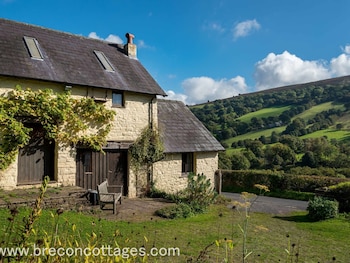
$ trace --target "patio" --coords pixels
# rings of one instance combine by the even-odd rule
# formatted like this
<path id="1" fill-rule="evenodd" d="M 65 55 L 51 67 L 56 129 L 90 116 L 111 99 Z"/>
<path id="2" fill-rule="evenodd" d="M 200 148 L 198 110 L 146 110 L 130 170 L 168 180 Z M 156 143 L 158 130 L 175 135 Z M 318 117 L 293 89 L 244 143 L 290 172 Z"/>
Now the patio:
<path id="1" fill-rule="evenodd" d="M 133 222 L 151 220 L 155 217 L 154 212 L 158 209 L 171 205 L 172 203 L 164 199 L 158 198 L 132 198 L 122 197 L 122 205 L 117 204 L 117 212 L 114 216 L 112 205 L 107 205 L 102 211 L 99 205 L 92 205 L 89 199 L 89 195 L 85 195 L 87 191 L 85 189 L 78 187 L 72 186 L 70 187 L 48 187 L 42 205 L 43 208 L 49 208 L 56 209 L 61 208 L 66 211 L 73 210 L 108 220 L 120 220 Z M 10 191 L 0 190 L 0 208 L 6 208 L 10 206 L 30 206 L 34 204 L 36 199 L 39 194 L 39 189 L 35 188 L 31 188 L 29 189 L 18 189 Z"/>

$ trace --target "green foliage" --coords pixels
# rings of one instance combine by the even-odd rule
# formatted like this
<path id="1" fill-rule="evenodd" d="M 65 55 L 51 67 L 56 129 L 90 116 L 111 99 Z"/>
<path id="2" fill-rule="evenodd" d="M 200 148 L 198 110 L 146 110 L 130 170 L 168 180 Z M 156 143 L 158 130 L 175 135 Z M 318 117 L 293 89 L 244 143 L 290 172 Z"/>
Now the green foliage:
<path id="1" fill-rule="evenodd" d="M 333 201 L 322 197 L 317 196 L 312 200 L 310 200 L 307 209 L 309 213 L 309 217 L 314 220 L 317 221 L 333 218 L 337 216 L 338 214 L 338 210 L 339 204 L 337 201 Z"/>
<path id="2" fill-rule="evenodd" d="M 249 161 L 243 153 L 239 152 L 235 153 L 234 152 L 231 156 L 231 162 L 232 166 L 231 169 L 238 170 L 242 170 L 249 169 L 250 167 L 250 163 Z"/>
<path id="3" fill-rule="evenodd" d="M 131 163 L 137 171 L 141 166 L 150 165 L 164 158 L 164 146 L 159 134 L 156 128 L 151 127 L 154 125 L 150 125 L 144 128 L 137 140 L 131 146 L 129 150 L 131 157 Z"/>
<path id="4" fill-rule="evenodd" d="M 350 168 L 350 153 L 335 143 L 329 143 L 329 140 L 333 138 L 335 142 L 350 145 L 347 132 L 350 125 L 349 117 L 350 113 L 348 99 L 350 92 L 350 85 L 341 83 L 337 80 L 332 80 L 332 85 L 321 82 L 317 85 L 303 85 L 295 87 L 285 87 L 281 89 L 276 89 L 219 100 L 205 104 L 200 107 L 196 106 L 191 107 L 192 111 L 225 147 L 231 153 L 236 149 L 246 148 L 252 150 L 257 158 L 261 158 L 265 162 L 251 162 L 250 169 L 287 169 L 298 166 L 344 168 Z M 249 141 L 259 141 L 273 148 L 273 143 L 281 143 L 288 146 L 292 150 L 283 152 L 290 155 L 286 159 L 277 151 L 266 151 L 262 156 L 250 148 Z M 318 138 L 325 137 L 320 140 L 321 144 L 320 150 L 312 150 L 307 147 L 318 144 L 317 139 L 304 147 L 304 141 L 308 138 Z M 227 159 L 219 164 L 223 167 L 230 167 Z M 298 153 L 297 160 L 292 156 Z"/>
<path id="5" fill-rule="evenodd" d="M 330 186 L 327 190 L 325 194 L 325 195 L 335 199 L 339 202 L 339 208 L 340 212 L 350 212 L 350 182 L 343 182 L 338 184 Z"/>
<path id="6" fill-rule="evenodd" d="M 222 175 L 224 190 L 237 189 L 244 189 L 251 192 L 255 184 L 267 185 L 271 192 L 286 191 L 313 192 L 318 188 L 325 187 L 348 181 L 348 179 L 335 177 L 325 176 L 297 175 L 289 174 L 281 172 L 269 170 L 237 170 L 233 171 L 228 170 L 222 171 Z"/>
<path id="7" fill-rule="evenodd" d="M 191 206 L 196 213 L 201 213 L 205 211 L 209 206 L 211 204 L 215 201 L 216 195 L 215 191 L 211 186 L 211 182 L 206 177 L 203 173 L 196 175 L 193 173 L 188 174 L 188 187 L 184 190 L 183 194 L 187 203 Z"/>
<path id="8" fill-rule="evenodd" d="M 184 203 L 181 203 L 177 204 L 160 209 L 156 211 L 156 215 L 157 215 L 161 217 L 170 219 L 181 218 L 186 218 L 190 217 L 194 215 L 194 212 L 192 208 L 189 204 Z"/>
<path id="9" fill-rule="evenodd" d="M 34 91 L 30 89 L 23 90 L 18 85 L 16 89 L 10 92 L 5 96 L 0 96 L 0 133 L 2 137 L 0 147 L 0 170 L 6 169 L 16 156 L 19 149 L 29 143 L 31 128 L 26 127 L 25 123 L 36 123 L 41 125 L 45 132 L 45 137 L 63 145 L 82 144 L 95 150 L 101 151 L 103 146 L 106 142 L 106 137 L 110 130 L 111 126 L 111 122 L 114 118 L 114 111 L 106 109 L 103 104 L 96 103 L 93 99 L 89 98 L 75 99 L 68 93 L 55 93 L 50 89 L 40 90 Z"/>
<path id="10" fill-rule="evenodd" d="M 196 175 L 193 173 L 188 174 L 188 183 L 187 187 L 183 190 L 175 194 L 166 194 L 159 191 L 154 188 L 155 187 L 151 188 L 151 196 L 160 196 L 169 199 L 174 202 L 176 202 L 176 205 L 162 209 L 158 210 L 156 213 L 160 216 L 168 218 L 188 217 L 194 214 L 202 213 L 207 211 L 208 207 L 215 202 L 217 195 L 213 188 L 211 186 L 211 182 L 206 177 L 203 173 Z"/>

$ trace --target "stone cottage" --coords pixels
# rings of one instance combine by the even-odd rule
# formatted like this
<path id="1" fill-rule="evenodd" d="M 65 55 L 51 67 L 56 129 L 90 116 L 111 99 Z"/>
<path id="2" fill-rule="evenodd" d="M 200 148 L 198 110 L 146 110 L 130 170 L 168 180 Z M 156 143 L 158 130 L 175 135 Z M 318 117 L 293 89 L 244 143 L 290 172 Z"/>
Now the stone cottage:
<path id="1" fill-rule="evenodd" d="M 17 85 L 34 90 L 49 89 L 59 93 L 69 90 L 75 98 L 89 97 L 115 111 L 116 115 L 107 138 L 108 143 L 103 147 L 105 154 L 80 147 L 65 147 L 57 143 L 47 143 L 44 138 L 33 138 L 34 143 L 40 143 L 41 147 L 31 151 L 20 149 L 17 159 L 5 170 L 0 172 L 0 187 L 4 189 L 13 189 L 19 187 L 32 187 L 40 184 L 45 175 L 50 175 L 52 185 L 74 185 L 89 189 L 96 189 L 96 185 L 107 178 L 111 184 L 124 184 L 124 196 L 135 197 L 144 186 L 146 175 L 142 179 L 136 176 L 130 165 L 129 147 L 139 136 L 142 130 L 152 122 L 158 125 L 165 148 L 165 158 L 153 165 L 153 180 L 158 189 L 170 192 L 174 192 L 186 186 L 187 180 L 186 175 L 190 172 L 203 173 L 214 182 L 214 174 L 218 167 L 218 151 L 225 150 L 182 102 L 158 99 L 158 97 L 167 95 L 138 60 L 136 46 L 133 42 L 133 35 L 127 34 L 127 43 L 123 45 L 83 37 L 4 19 L 0 19 L 0 94 L 5 94 Z"/>

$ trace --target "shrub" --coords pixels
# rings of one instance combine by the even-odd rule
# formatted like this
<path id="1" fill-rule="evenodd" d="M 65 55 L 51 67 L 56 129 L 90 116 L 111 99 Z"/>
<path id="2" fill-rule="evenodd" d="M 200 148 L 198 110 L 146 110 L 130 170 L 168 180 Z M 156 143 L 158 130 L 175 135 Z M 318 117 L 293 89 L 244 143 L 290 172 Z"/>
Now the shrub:
<path id="1" fill-rule="evenodd" d="M 201 213 L 205 211 L 209 206 L 211 204 L 215 201 L 216 196 L 217 196 L 214 190 L 211 186 L 211 182 L 206 177 L 203 173 L 196 175 L 193 173 L 188 174 L 188 184 L 187 188 L 183 192 L 184 196 L 183 200 L 192 207 L 193 211 L 197 213 Z"/>
<path id="2" fill-rule="evenodd" d="M 331 186 L 328 188 L 328 192 L 326 194 L 337 200 L 339 203 L 339 211 L 342 212 L 350 212 L 350 182 L 344 182 L 336 185 Z"/>
<path id="3" fill-rule="evenodd" d="M 167 218 L 186 218 L 193 215 L 197 213 L 202 213 L 206 211 L 210 204 L 214 203 L 216 199 L 217 195 L 213 188 L 211 186 L 211 182 L 206 177 L 203 173 L 196 175 L 193 173 L 188 174 L 188 185 L 184 190 L 180 191 L 175 194 L 162 194 L 162 192 L 156 190 L 154 186 L 151 189 L 152 196 L 157 195 L 157 196 L 161 195 L 166 198 L 176 203 L 176 205 L 164 208 L 156 211 L 156 215 Z"/>
<path id="4" fill-rule="evenodd" d="M 338 209 L 339 205 L 337 201 L 333 201 L 323 197 L 316 196 L 313 200 L 310 200 L 307 209 L 309 213 L 309 217 L 314 220 L 318 221 L 336 217 L 338 213 Z"/>
<path id="5" fill-rule="evenodd" d="M 178 204 L 177 204 L 160 209 L 155 212 L 156 214 L 157 215 L 161 217 L 170 219 L 181 218 L 187 218 L 193 215 L 194 214 L 192 209 L 190 205 L 184 203 L 180 203 Z"/>

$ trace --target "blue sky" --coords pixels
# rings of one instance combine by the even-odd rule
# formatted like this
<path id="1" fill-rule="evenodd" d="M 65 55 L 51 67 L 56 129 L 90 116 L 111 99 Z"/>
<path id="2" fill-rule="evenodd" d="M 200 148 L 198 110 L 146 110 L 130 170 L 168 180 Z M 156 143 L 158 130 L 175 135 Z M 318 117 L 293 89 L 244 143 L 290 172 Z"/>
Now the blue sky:
<path id="1" fill-rule="evenodd" d="M 350 20 L 350 0 L 283 0 L 146 0 L 83 0 L 61 0 L 57 1 L 45 0 L 0 0 L 0 17 L 84 36 L 98 38 L 114 42 L 125 42 L 125 33 L 129 32 L 135 35 L 134 41 L 138 48 L 138 58 L 160 85 L 168 94 L 170 99 L 177 99 L 189 104 L 199 103 L 264 89 L 346 75 L 350 75 L 350 34 L 349 30 Z"/>

